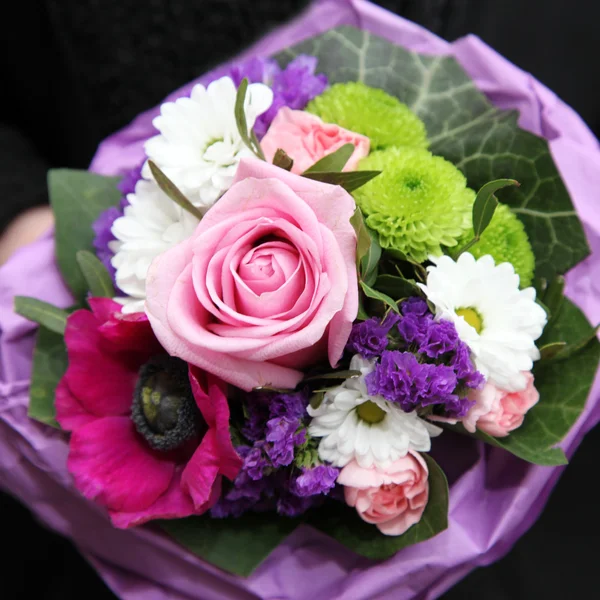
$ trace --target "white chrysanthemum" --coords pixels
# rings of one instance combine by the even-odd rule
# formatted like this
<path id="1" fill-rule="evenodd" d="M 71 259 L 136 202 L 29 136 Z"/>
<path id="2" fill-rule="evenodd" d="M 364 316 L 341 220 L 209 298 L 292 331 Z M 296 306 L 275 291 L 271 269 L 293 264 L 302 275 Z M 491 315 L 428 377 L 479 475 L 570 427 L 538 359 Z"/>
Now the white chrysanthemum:
<path id="1" fill-rule="evenodd" d="M 115 254 L 111 261 L 116 270 L 116 284 L 128 296 L 114 299 L 124 305 L 123 312 L 128 313 L 143 311 L 145 298 L 145 282 L 148 269 L 154 258 L 190 236 L 198 224 L 198 219 L 183 209 L 162 192 L 155 182 L 142 179 L 137 182 L 134 193 L 128 195 L 129 206 L 124 209 L 124 216 L 114 220 L 111 230 L 116 239 L 108 245 Z"/>
<path id="2" fill-rule="evenodd" d="M 209 84 L 207 88 L 199 84 L 194 86 L 190 96 L 161 105 L 161 115 L 153 119 L 153 124 L 161 133 L 147 141 L 145 145 L 146 154 L 180 189 L 196 207 L 207 209 L 231 186 L 240 158 L 252 156 L 252 152 L 244 143 L 239 134 L 234 113 L 237 90 L 231 78 L 224 77 Z M 255 83 L 248 86 L 245 105 L 245 110 L 248 127 L 252 128 L 257 117 L 269 108 L 273 99 L 273 91 L 265 84 Z M 145 178 L 151 178 L 147 163 L 142 171 Z"/>
<path id="3" fill-rule="evenodd" d="M 534 342 L 541 335 L 546 322 L 546 313 L 535 301 L 535 288 L 519 289 L 519 277 L 510 263 L 495 265 L 494 260 L 489 254 L 477 260 L 469 253 L 464 252 L 456 261 L 446 256 L 431 259 L 436 265 L 428 267 L 427 285 L 419 284 L 436 309 L 436 318 L 449 320 L 454 323 L 459 336 L 471 349 L 477 368 L 483 375 L 497 386 L 507 391 L 517 391 L 526 388 L 526 380 L 522 372 L 529 371 L 540 355 Z"/>
<path id="4" fill-rule="evenodd" d="M 384 468 L 394 461 L 406 455 L 409 450 L 428 452 L 431 447 L 431 437 L 441 434 L 441 429 L 420 418 L 415 411 L 406 414 L 398 405 L 388 402 L 380 396 L 369 396 L 363 377 L 374 369 L 374 361 L 368 361 L 356 354 L 351 360 L 350 370 L 361 370 L 362 376 L 346 380 L 342 385 L 327 392 L 320 406 L 316 410 L 309 406 L 307 410 L 312 419 L 308 429 L 310 437 L 322 437 L 317 451 L 321 460 L 342 468 L 354 458 L 361 467 L 368 468 L 374 465 L 380 468 Z"/>

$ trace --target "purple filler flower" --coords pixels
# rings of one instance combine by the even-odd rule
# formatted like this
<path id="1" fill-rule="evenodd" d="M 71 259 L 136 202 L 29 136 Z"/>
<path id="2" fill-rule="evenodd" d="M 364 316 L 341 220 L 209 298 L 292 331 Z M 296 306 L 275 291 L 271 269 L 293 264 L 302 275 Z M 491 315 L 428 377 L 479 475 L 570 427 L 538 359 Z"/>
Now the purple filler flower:
<path id="1" fill-rule="evenodd" d="M 304 109 L 310 100 L 321 94 L 327 86 L 328 80 L 324 74 L 315 74 L 317 63 L 316 57 L 304 55 L 299 55 L 282 70 L 274 59 L 253 58 L 245 62 L 233 66 L 229 74 L 237 87 L 245 76 L 252 83 L 264 83 L 270 86 L 273 91 L 274 96 L 272 105 L 266 112 L 259 116 L 255 124 L 255 131 L 259 140 L 264 136 L 277 113 L 283 106 L 298 110 Z"/>
<path id="2" fill-rule="evenodd" d="M 294 453 L 295 447 L 301 445 L 306 439 L 306 433 L 304 429 L 298 431 L 300 424 L 300 420 L 287 417 L 278 417 L 268 421 L 267 428 L 266 441 L 270 443 L 266 445 L 266 452 L 274 467 L 278 467 L 290 465 L 294 459 Z"/>
<path id="3" fill-rule="evenodd" d="M 419 363 L 414 354 L 409 352 L 385 351 L 375 369 L 365 377 L 368 393 L 373 396 L 380 395 L 388 401 L 398 403 L 404 411 L 410 412 L 419 406 L 423 407 L 433 404 L 444 404 L 454 402 L 457 397 L 454 393 L 458 383 L 454 370 L 450 367 L 435 364 Z"/>
<path id="4" fill-rule="evenodd" d="M 326 465 L 319 465 L 312 468 L 303 468 L 301 473 L 293 482 L 290 488 L 294 494 L 301 497 L 305 497 L 323 494 L 328 494 L 330 490 L 334 487 L 339 473 L 339 469 Z"/>
<path id="5" fill-rule="evenodd" d="M 398 321 L 400 317 L 394 313 L 390 313 L 383 322 L 374 317 L 365 321 L 353 324 L 352 330 L 345 348 L 347 352 L 354 354 L 358 353 L 365 358 L 371 358 L 379 356 L 387 348 L 388 342 L 388 334 L 390 330 Z"/>
<path id="6" fill-rule="evenodd" d="M 459 343 L 459 337 L 453 322 L 442 320 L 437 322 L 433 321 L 429 322 L 426 333 L 419 346 L 419 352 L 425 354 L 430 358 L 437 358 L 447 353 L 455 351 Z"/>

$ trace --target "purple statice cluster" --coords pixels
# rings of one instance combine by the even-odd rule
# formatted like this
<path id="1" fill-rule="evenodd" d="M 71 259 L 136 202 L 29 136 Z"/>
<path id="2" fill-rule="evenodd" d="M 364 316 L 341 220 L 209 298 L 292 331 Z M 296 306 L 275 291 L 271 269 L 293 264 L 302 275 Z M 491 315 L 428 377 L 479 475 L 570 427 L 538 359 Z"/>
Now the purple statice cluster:
<path id="1" fill-rule="evenodd" d="M 365 377 L 368 394 L 379 395 L 391 402 L 397 403 L 404 411 L 409 412 L 420 408 L 433 407 L 445 416 L 459 418 L 464 417 L 473 402 L 467 399 L 468 390 L 479 388 L 484 382 L 484 377 L 474 367 L 468 346 L 461 341 L 453 323 L 446 320 L 436 320 L 423 299 L 415 297 L 405 300 L 401 305 L 399 314 L 380 322 L 376 318 L 354 325 L 346 350 L 370 358 L 378 358 L 373 371 Z"/>
<path id="2" fill-rule="evenodd" d="M 238 446 L 236 450 L 243 459 L 242 469 L 229 489 L 225 492 L 211 511 L 213 518 L 236 517 L 248 511 L 260 512 L 274 510 L 285 516 L 297 516 L 319 503 L 334 488 L 339 470 L 325 465 L 315 465 L 312 457 L 315 452 L 306 431 L 306 407 L 308 403 L 308 394 L 304 391 L 299 392 L 278 394 L 254 393 L 249 395 L 245 407 L 245 421 L 240 432 L 248 442 Z"/>
<path id="3" fill-rule="evenodd" d="M 284 106 L 296 110 L 303 110 L 310 101 L 324 91 L 328 83 L 327 77 L 323 74 L 315 74 L 317 63 L 317 57 L 299 54 L 285 69 L 281 69 L 275 59 L 252 58 L 231 68 L 229 74 L 237 87 L 244 77 L 251 83 L 263 83 L 269 86 L 273 92 L 273 102 L 270 108 L 257 118 L 254 129 L 258 139 L 262 139 L 279 110 Z"/>
<path id="4" fill-rule="evenodd" d="M 383 351 L 387 349 L 389 342 L 388 335 L 390 331 L 400 320 L 400 316 L 395 313 L 390 312 L 383 321 L 375 317 L 354 324 L 345 348 L 346 352 L 353 354 L 359 354 L 365 358 L 371 359 L 380 356 Z"/>
<path id="5" fill-rule="evenodd" d="M 93 243 L 96 251 L 96 255 L 108 271 L 115 284 L 115 270 L 111 262 L 113 254 L 109 247 L 109 242 L 116 240 L 111 230 L 114 222 L 117 218 L 123 216 L 125 207 L 129 205 L 127 195 L 134 192 L 136 183 L 142 177 L 140 176 L 143 163 L 125 173 L 118 185 L 118 188 L 122 195 L 119 205 L 115 207 L 111 207 L 101 213 L 92 226 L 95 234 L 95 238 Z"/>

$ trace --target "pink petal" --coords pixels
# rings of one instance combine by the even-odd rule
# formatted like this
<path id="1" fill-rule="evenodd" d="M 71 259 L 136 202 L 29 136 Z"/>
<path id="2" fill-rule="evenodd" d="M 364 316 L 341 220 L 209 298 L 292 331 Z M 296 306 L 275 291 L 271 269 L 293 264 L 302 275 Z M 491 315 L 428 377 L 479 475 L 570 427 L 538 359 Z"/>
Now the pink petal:
<path id="1" fill-rule="evenodd" d="M 103 338 L 108 340 L 120 349 L 130 353 L 138 353 L 142 355 L 139 360 L 145 362 L 152 356 L 163 351 L 153 332 L 146 314 L 141 312 L 130 314 L 121 313 L 121 305 L 107 298 L 90 298 L 89 303 L 100 324 L 98 329 Z"/>
<path id="2" fill-rule="evenodd" d="M 209 430 L 205 435 L 200 445 L 184 469 L 182 476 L 182 488 L 192 499 L 194 506 L 197 511 L 203 511 L 208 502 L 211 497 L 213 488 L 219 473 L 220 464 L 219 447 L 214 430 Z"/>
<path id="3" fill-rule="evenodd" d="M 231 480 L 235 479 L 241 468 L 243 462 L 235 450 L 232 443 L 229 428 L 230 413 L 226 393 L 227 386 L 222 380 L 208 373 L 203 373 L 198 369 L 190 367 L 190 379 L 192 390 L 198 406 L 209 428 L 214 431 L 220 459 L 219 471 Z"/>
<path id="4" fill-rule="evenodd" d="M 135 512 L 129 512 L 109 511 L 112 523 L 115 527 L 124 529 L 142 524 L 151 520 L 160 519 L 170 519 L 183 518 L 194 514 L 198 514 L 190 497 L 182 488 L 181 481 L 181 470 L 178 470 L 175 474 L 167 491 L 163 494 L 154 502 L 147 509 Z"/>
<path id="5" fill-rule="evenodd" d="M 66 377 L 63 377 L 56 388 L 55 399 L 56 418 L 63 430 L 70 431 L 96 420 L 98 417 L 87 411 L 78 400 L 70 391 Z"/>
<path id="6" fill-rule="evenodd" d="M 135 430 L 135 426 L 129 417 L 105 417 L 78 428 L 72 433 L 68 463 L 68 468 L 74 478 L 77 488 L 88 498 L 96 501 L 114 512 L 137 512 L 147 510 L 169 487 L 175 471 L 175 463 L 169 454 L 153 451 Z"/>
<path id="7" fill-rule="evenodd" d="M 65 377 L 71 392 L 86 411 L 97 416 L 111 416 L 129 414 L 139 367 L 143 364 L 136 353 L 116 352 L 112 344 L 106 344 L 98 331 L 98 321 L 92 313 L 86 310 L 78 310 L 68 317 L 65 338 L 68 353 L 69 365 Z"/>

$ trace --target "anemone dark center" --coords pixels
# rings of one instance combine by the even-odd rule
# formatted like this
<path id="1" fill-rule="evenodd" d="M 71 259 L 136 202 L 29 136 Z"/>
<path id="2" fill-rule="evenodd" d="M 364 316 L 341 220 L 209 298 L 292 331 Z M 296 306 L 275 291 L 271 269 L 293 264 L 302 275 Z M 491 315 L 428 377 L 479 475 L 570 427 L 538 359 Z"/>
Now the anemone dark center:
<path id="1" fill-rule="evenodd" d="M 190 440 L 201 435 L 207 427 L 194 399 L 188 376 L 187 363 L 176 358 L 165 356 L 160 356 L 152 359 L 140 368 L 133 401 L 131 417 L 138 431 L 154 450 L 168 451 L 178 448 Z"/>

